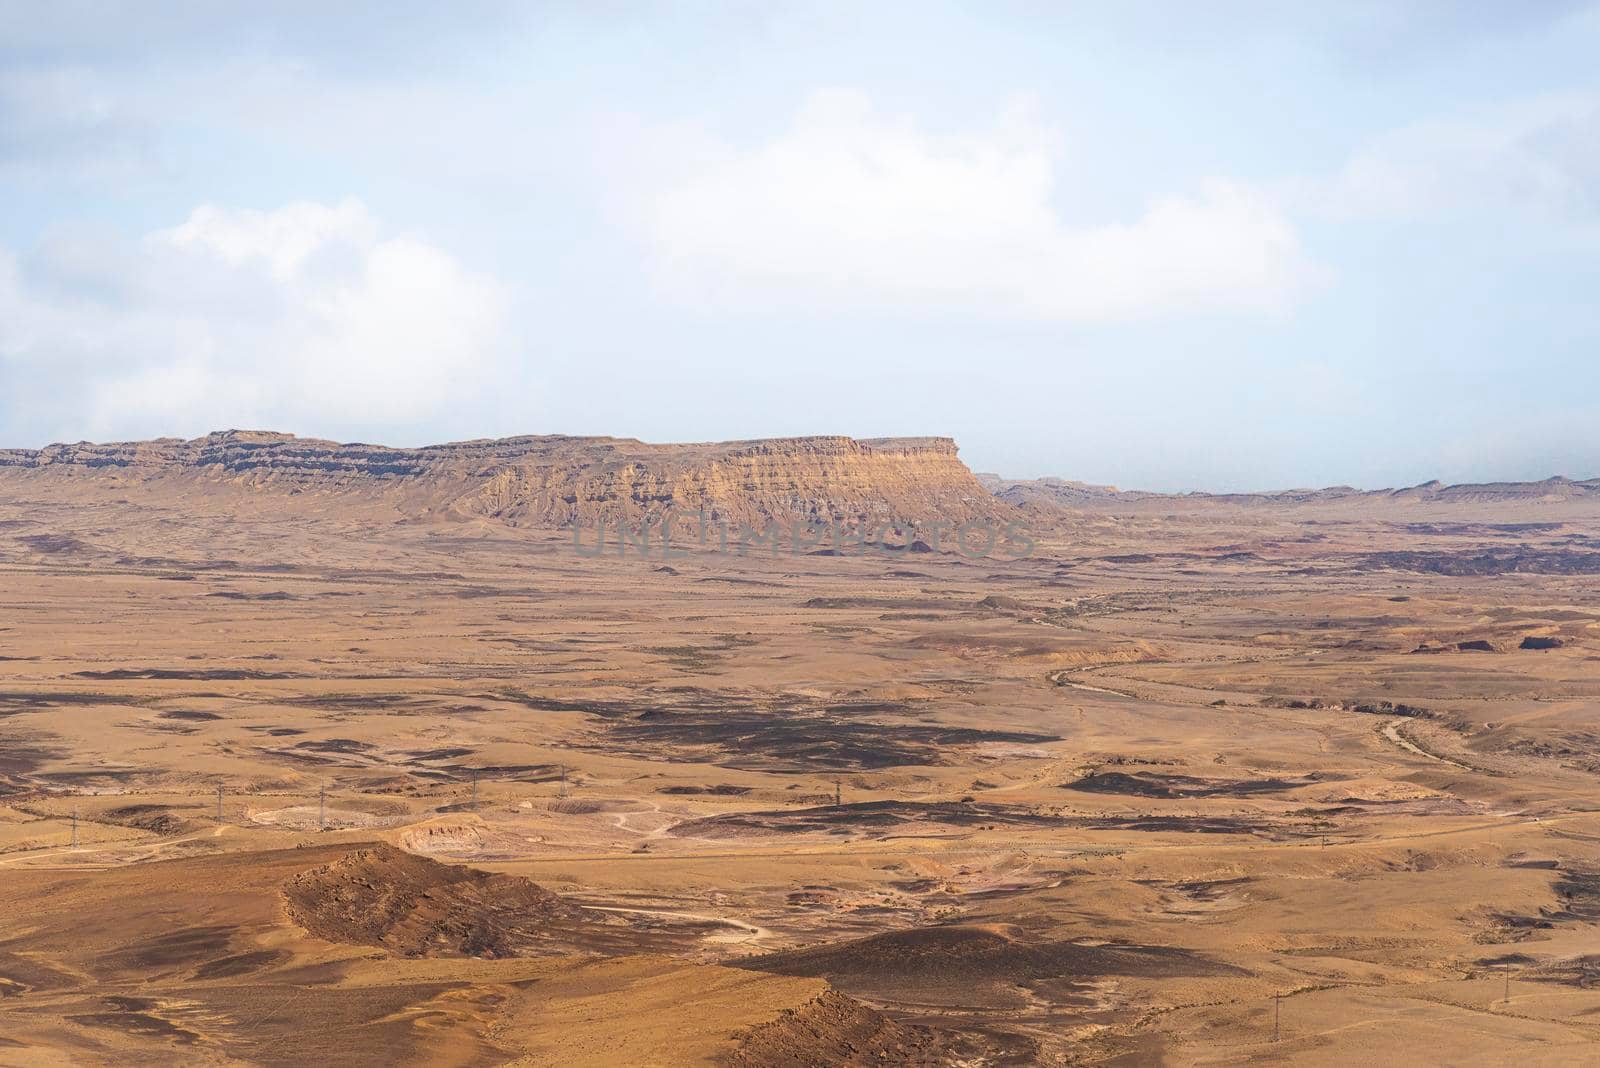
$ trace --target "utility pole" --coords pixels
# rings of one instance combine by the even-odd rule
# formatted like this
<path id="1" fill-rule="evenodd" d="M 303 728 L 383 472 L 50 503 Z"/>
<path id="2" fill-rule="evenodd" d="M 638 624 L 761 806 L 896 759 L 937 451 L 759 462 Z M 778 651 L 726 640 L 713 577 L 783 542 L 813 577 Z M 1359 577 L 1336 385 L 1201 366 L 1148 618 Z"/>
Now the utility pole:
<path id="1" fill-rule="evenodd" d="M 326 830 L 326 813 L 325 806 L 326 784 L 324 781 L 319 788 L 319 830 Z"/>
<path id="2" fill-rule="evenodd" d="M 567 795 L 567 773 L 565 765 L 561 764 L 559 767 L 560 783 L 558 796 L 564 799 Z"/>
<path id="3" fill-rule="evenodd" d="M 834 806 L 839 808 L 842 804 L 842 780 L 836 778 L 835 783 L 835 789 Z"/>
<path id="4" fill-rule="evenodd" d="M 1509 969 L 1504 973 L 1504 999 L 1508 1007 L 1510 1002 L 1509 991 L 1509 980 L 1510 974 Z"/>
<path id="5" fill-rule="evenodd" d="M 1281 995 L 1274 994 L 1274 1023 L 1273 1042 L 1276 1043 L 1280 1040 L 1280 1021 Z"/>
<path id="6" fill-rule="evenodd" d="M 216 788 L 216 821 L 219 826 L 223 825 L 224 817 L 223 813 L 224 795 L 224 788 L 223 783 L 219 781 Z"/>
<path id="7" fill-rule="evenodd" d="M 471 776 L 471 793 L 470 806 L 473 811 L 477 811 L 478 805 L 478 781 L 479 775 L 478 771 L 474 769 Z"/>
<path id="8" fill-rule="evenodd" d="M 70 844 L 72 849 L 77 849 L 79 844 L 78 827 L 78 811 L 75 807 L 72 812 L 71 823 L 71 837 Z"/>

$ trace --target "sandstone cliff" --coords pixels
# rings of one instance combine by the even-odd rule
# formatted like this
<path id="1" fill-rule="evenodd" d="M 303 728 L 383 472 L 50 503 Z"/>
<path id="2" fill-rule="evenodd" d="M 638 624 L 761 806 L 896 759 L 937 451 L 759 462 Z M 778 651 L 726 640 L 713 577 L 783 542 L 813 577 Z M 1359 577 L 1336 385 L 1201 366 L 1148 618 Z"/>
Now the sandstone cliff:
<path id="1" fill-rule="evenodd" d="M 959 459 L 955 443 L 946 437 L 866 439 L 827 436 L 665 446 L 628 439 L 548 436 L 472 441 L 410 449 L 333 442 L 274 433 L 229 431 L 192 440 L 166 439 L 130 443 L 53 445 L 41 450 L 0 450 L 0 493 L 146 493 L 172 498 L 241 504 L 382 509 L 404 517 L 485 518 L 536 526 L 632 520 L 672 510 L 681 515 L 699 512 L 722 522 L 903 520 L 959 522 L 1008 514 Z"/>

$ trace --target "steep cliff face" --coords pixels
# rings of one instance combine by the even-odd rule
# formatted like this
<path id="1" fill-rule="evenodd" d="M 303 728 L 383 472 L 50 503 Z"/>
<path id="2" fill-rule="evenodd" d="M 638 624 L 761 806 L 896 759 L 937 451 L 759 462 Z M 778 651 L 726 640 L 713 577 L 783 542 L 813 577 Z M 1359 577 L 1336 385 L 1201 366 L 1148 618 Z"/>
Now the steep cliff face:
<path id="1" fill-rule="evenodd" d="M 512 461 L 459 505 L 465 510 L 519 521 L 554 522 L 630 519 L 671 510 L 680 514 L 704 512 L 709 518 L 734 523 L 769 519 L 825 521 L 834 518 L 967 519 L 995 514 L 996 504 L 959 459 L 953 440 L 936 438 L 855 440 L 843 437 L 812 437 L 693 446 L 616 448 L 599 457 L 565 448 Z"/>
<path id="2" fill-rule="evenodd" d="M 633 520 L 672 511 L 680 515 L 704 514 L 724 523 L 880 519 L 959 522 L 1008 514 L 960 461 L 955 443 L 947 438 L 854 439 L 837 436 L 660 446 L 627 439 L 546 436 L 463 442 L 413 449 L 337 443 L 273 433 L 231 431 L 192 440 L 164 439 L 135 443 L 54 445 L 43 450 L 0 450 L 0 492 L 141 490 L 171 496 L 247 496 L 259 502 L 338 499 L 353 506 L 364 503 L 395 510 L 404 516 L 482 517 L 539 526 Z"/>

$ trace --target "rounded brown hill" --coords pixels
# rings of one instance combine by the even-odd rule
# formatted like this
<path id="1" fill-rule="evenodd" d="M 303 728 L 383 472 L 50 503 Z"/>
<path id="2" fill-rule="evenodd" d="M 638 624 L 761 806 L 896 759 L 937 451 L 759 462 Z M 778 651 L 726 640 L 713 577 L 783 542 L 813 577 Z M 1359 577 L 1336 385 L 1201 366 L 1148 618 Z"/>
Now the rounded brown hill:
<path id="1" fill-rule="evenodd" d="M 924 1027 L 900 1023 L 834 990 L 828 990 L 806 1004 L 781 1014 L 777 1019 L 750 1030 L 738 1048 L 723 1062 L 730 1068 L 809 1068 L 816 1065 L 856 1066 L 889 1064 L 934 1066 L 959 1063 L 948 1036 Z"/>
<path id="2" fill-rule="evenodd" d="M 503 957 L 580 948 L 599 950 L 617 939 L 606 927 L 626 926 L 609 917 L 568 903 L 558 895 L 520 877 L 443 864 L 382 844 L 348 853 L 338 859 L 290 878 L 281 891 L 291 918 L 311 934 L 328 941 L 379 946 L 403 956 L 454 956 Z"/>

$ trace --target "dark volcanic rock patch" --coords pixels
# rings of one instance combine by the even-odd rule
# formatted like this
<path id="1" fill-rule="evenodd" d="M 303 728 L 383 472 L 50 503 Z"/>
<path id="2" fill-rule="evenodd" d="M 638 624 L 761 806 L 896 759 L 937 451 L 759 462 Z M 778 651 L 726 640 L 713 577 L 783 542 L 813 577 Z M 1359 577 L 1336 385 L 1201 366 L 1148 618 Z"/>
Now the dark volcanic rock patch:
<path id="1" fill-rule="evenodd" d="M 1086 944 L 1068 941 L 1025 942 L 1005 930 L 976 925 L 949 925 L 898 931 L 806 949 L 769 954 L 739 962 L 741 967 L 785 975 L 823 977 L 846 992 L 892 1002 L 1010 1008 L 1025 1002 L 1021 990 L 1050 993 L 1054 998 L 1069 998 L 1076 985 L 1109 976 L 1158 978 L 1242 975 L 1242 970 L 1179 948 L 1121 944 Z"/>
<path id="2" fill-rule="evenodd" d="M 295 596 L 285 591 L 272 591 L 260 593 L 253 593 L 229 590 L 210 592 L 206 597 L 242 601 L 265 602 L 297 600 Z"/>
<path id="3" fill-rule="evenodd" d="M 159 1039 L 185 1046 L 201 1042 L 201 1035 L 150 1011 L 142 1011 L 154 1007 L 154 1002 L 147 999 L 108 997 L 103 999 L 110 1011 L 68 1015 L 66 1019 L 82 1026 L 112 1030 L 145 1039 Z"/>
<path id="4" fill-rule="evenodd" d="M 179 669 L 135 668 L 131 669 L 92 670 L 75 672 L 73 677 L 101 680 L 161 680 L 226 681 L 288 679 L 305 677 L 292 673 L 272 672 L 244 669 Z"/>
<path id="5" fill-rule="evenodd" d="M 258 972 L 292 960 L 292 954 L 283 950 L 254 950 L 219 958 L 202 965 L 194 971 L 193 978 L 201 981 L 233 978 Z"/>
<path id="6" fill-rule="evenodd" d="M 1024 732 L 945 727 L 927 724 L 895 724 L 857 719 L 830 710 L 805 713 L 736 711 L 720 713 L 650 711 L 647 716 L 612 724 L 597 748 L 624 751 L 673 761 L 708 762 L 728 768 L 769 771 L 860 770 L 945 763 L 945 748 L 988 743 L 1037 744 L 1060 740 L 1056 736 Z"/>
<path id="7" fill-rule="evenodd" d="M 772 772 L 869 770 L 900 766 L 931 766 L 947 762 L 946 748 L 991 743 L 1034 745 L 1059 741 L 1059 736 L 1040 733 L 943 726 L 926 722 L 893 723 L 864 717 L 906 715 L 917 710 L 915 704 L 888 702 L 820 703 L 788 694 L 724 693 L 689 686 L 652 691 L 643 701 L 553 699 L 535 695 L 505 694 L 496 696 L 539 711 L 584 712 L 604 721 L 603 730 L 582 746 L 675 762 L 711 763 L 721 767 Z"/>
<path id="8" fill-rule="evenodd" d="M 1538 982 L 1557 984 L 1587 990 L 1600 989 L 1600 956 L 1591 954 L 1540 964 L 1531 968 L 1520 968 L 1518 978 L 1528 978 Z"/>
<path id="9" fill-rule="evenodd" d="M 1314 783 L 1310 778 L 1270 778 L 1247 780 L 1211 779 L 1146 772 L 1098 772 L 1065 784 L 1064 788 L 1081 792 L 1169 799 L 1222 797 L 1243 797 L 1259 794 L 1277 793 Z"/>
<path id="10" fill-rule="evenodd" d="M 834 597 L 812 597 L 801 604 L 805 608 L 838 610 L 851 609 L 930 611 L 971 611 L 975 608 L 971 603 L 939 598 L 847 596 Z"/>
<path id="11" fill-rule="evenodd" d="M 214 924 L 179 928 L 128 943 L 96 959 L 96 970 L 116 974 L 137 973 L 142 978 L 154 978 L 160 973 L 198 966 L 227 954 L 238 929 L 229 925 Z"/>
<path id="12" fill-rule="evenodd" d="M 1391 551 L 1365 554 L 1356 560 L 1355 569 L 1360 571 L 1393 570 L 1461 577 L 1511 574 L 1600 575 L 1600 552 L 1563 549 L 1533 549 L 1529 548 L 1482 551 Z"/>
<path id="13" fill-rule="evenodd" d="M 1600 921 L 1600 871 L 1573 870 L 1565 873 L 1554 882 L 1552 887 L 1562 902 L 1563 908 L 1560 918 L 1593 922 Z"/>
<path id="14" fill-rule="evenodd" d="M 991 825 L 1048 827 L 1063 825 L 1069 821 L 1020 806 L 978 803 L 873 801 L 860 803 L 786 810 L 726 814 L 685 821 L 672 827 L 673 835 L 703 837 L 737 837 L 753 834 L 788 833 L 815 833 L 846 834 L 856 831 L 882 833 L 907 830 L 919 825 L 940 825 L 964 827 Z"/>
<path id="15" fill-rule="evenodd" d="M 1299 699 L 1273 696 L 1262 699 L 1260 703 L 1263 707 L 1280 708 L 1295 710 L 1314 710 L 1345 711 L 1371 715 L 1401 716 L 1411 718 L 1434 719 L 1435 715 L 1431 710 L 1423 707 L 1385 700 L 1369 701 L 1340 701 L 1317 698 Z"/>
<path id="16" fill-rule="evenodd" d="M 1062 816 L 1025 807 L 989 803 L 876 801 L 842 805 L 724 814 L 679 822 L 668 833 L 685 837 L 718 838 L 796 834 L 863 835 L 876 838 L 917 833 L 918 829 L 1002 827 L 1079 828 L 1088 830 L 1242 835 L 1273 838 L 1294 837 L 1314 833 L 1310 828 L 1263 818 L 1220 815 L 1122 816 Z"/>
<path id="17" fill-rule="evenodd" d="M 1072 826 L 1101 830 L 1121 830 L 1148 833 L 1168 832 L 1175 833 L 1246 835 L 1278 840 L 1285 838 L 1306 836 L 1315 833 L 1309 826 L 1291 826 L 1278 821 L 1250 817 L 1179 815 L 1173 816 L 1098 817 L 1081 818 L 1071 821 Z"/>
<path id="18" fill-rule="evenodd" d="M 36 552 L 49 555 L 64 554 L 78 554 L 90 551 L 91 546 L 73 537 L 57 534 L 47 533 L 17 536 L 16 540 Z"/>
<path id="19" fill-rule="evenodd" d="M 0 797 L 27 792 L 33 788 L 30 779 L 46 761 L 62 758 L 66 753 L 41 741 L 17 738 L 6 740 L 0 747 Z"/>
<path id="20" fill-rule="evenodd" d="M 727 784 L 719 784 L 711 786 L 681 785 L 666 786 L 659 788 L 658 792 L 667 795 L 692 796 L 741 796 L 747 794 L 751 791 L 750 787 Z"/>
<path id="21" fill-rule="evenodd" d="M 0 691 L 0 717 L 29 712 L 45 711 L 58 706 L 86 705 L 128 706 L 132 703 L 127 698 L 98 693 L 40 691 Z"/>

